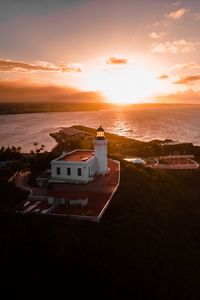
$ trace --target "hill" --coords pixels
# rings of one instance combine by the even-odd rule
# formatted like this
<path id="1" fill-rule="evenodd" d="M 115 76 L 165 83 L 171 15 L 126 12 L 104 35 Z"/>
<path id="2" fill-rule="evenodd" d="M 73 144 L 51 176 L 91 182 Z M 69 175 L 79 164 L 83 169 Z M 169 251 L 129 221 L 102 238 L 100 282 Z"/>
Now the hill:
<path id="1" fill-rule="evenodd" d="M 117 192 L 100 223 L 80 222 L 62 218 L 34 215 L 26 216 L 9 213 L 1 213 L 1 245 L 0 249 L 1 263 L 1 268 L 3 276 L 2 285 L 13 288 L 6 291 L 8 296 L 13 290 L 21 295 L 30 295 L 50 297 L 64 295 L 68 297 L 72 292 L 75 297 L 87 295 L 87 298 L 136 299 L 199 299 L 200 295 L 199 285 L 200 251 L 200 172 L 182 171 L 162 171 L 149 169 L 142 166 L 135 166 L 130 163 L 121 160 L 121 183 Z M 3 197 L 5 201 L 8 194 L 5 187 Z M 144 148 L 145 144 L 139 146 Z"/>

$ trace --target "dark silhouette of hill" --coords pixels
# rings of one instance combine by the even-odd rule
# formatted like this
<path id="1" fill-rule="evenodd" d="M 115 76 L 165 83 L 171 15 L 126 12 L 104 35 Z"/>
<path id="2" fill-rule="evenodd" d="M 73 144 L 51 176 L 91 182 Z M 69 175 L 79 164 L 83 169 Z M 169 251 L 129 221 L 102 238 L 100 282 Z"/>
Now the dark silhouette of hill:
<path id="1" fill-rule="evenodd" d="M 168 172 L 149 169 L 121 161 L 121 183 L 118 191 L 107 210 L 100 223 L 74 221 L 64 218 L 36 215 L 1 214 L 1 242 L 0 253 L 1 257 L 2 287 L 8 286 L 7 295 L 12 292 L 22 295 L 53 297 L 63 295 L 67 298 L 73 293 L 74 298 L 87 294 L 87 298 L 136 299 L 198 299 L 200 295 L 199 285 L 200 251 L 200 184 L 200 172 Z M 9 197 L 4 188 L 4 199 Z"/>

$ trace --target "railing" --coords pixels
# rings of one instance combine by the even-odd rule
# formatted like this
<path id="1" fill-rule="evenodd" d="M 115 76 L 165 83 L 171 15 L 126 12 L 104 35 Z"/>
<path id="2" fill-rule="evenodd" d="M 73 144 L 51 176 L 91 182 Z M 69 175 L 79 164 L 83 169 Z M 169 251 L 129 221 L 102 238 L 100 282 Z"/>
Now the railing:
<path id="1" fill-rule="evenodd" d="M 199 164 L 195 163 L 197 164 L 181 164 L 173 165 L 161 164 L 153 165 L 150 167 L 157 169 L 173 169 L 180 170 L 193 169 L 197 169 L 199 166 Z"/>
<path id="2" fill-rule="evenodd" d="M 17 175 L 18 175 L 18 171 L 16 171 L 8 180 L 8 182 L 12 182 Z"/>

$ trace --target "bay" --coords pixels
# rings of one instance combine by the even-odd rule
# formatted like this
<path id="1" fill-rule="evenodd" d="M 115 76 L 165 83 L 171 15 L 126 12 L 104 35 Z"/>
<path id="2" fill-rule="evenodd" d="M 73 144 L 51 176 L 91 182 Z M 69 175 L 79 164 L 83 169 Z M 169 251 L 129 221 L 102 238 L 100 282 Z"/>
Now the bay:
<path id="1" fill-rule="evenodd" d="M 191 142 L 196 145 L 200 145 L 200 106 L 180 105 L 152 106 L 132 107 L 128 109 L 119 107 L 112 109 L 99 110 L 95 111 L 63 112 L 40 113 L 28 114 L 4 115 L 0 115 L 0 146 L 18 146 L 22 147 L 22 151 L 27 152 L 34 148 L 32 144 L 36 142 L 40 145 L 44 143 L 46 150 L 50 150 L 55 145 L 55 141 L 48 134 L 56 131 L 62 127 L 66 127 L 74 125 L 82 125 L 94 128 L 101 126 L 107 131 L 128 137 L 144 141 L 149 141 L 155 139 L 171 139 L 180 142 Z"/>

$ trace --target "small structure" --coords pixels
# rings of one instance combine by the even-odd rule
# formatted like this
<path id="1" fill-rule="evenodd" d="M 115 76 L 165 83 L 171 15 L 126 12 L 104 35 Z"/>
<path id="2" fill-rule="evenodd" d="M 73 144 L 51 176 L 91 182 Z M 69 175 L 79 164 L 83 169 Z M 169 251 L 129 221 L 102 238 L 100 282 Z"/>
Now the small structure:
<path id="1" fill-rule="evenodd" d="M 143 159 L 139 158 L 125 158 L 127 159 L 123 159 L 134 164 L 141 165 L 145 165 L 146 163 Z"/>
<path id="2" fill-rule="evenodd" d="M 36 180 L 37 184 L 41 187 L 45 185 L 47 183 L 51 176 L 51 171 L 48 170 L 44 172 L 36 178 Z"/>
<path id="3" fill-rule="evenodd" d="M 107 141 L 105 138 L 105 134 L 104 129 L 100 126 L 97 130 L 96 137 L 94 141 L 94 151 L 78 149 L 67 153 L 64 153 L 59 157 L 51 161 L 51 181 L 55 182 L 57 181 L 62 182 L 87 183 L 92 180 L 93 180 L 95 175 L 101 174 L 103 175 L 109 172 L 107 158 Z"/>
<path id="4" fill-rule="evenodd" d="M 167 156 L 154 157 L 151 163 L 147 164 L 146 167 L 149 167 L 154 169 L 173 170 L 195 170 L 199 168 L 199 164 L 193 159 L 195 157 L 192 155 L 169 155 Z"/>

